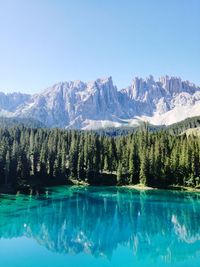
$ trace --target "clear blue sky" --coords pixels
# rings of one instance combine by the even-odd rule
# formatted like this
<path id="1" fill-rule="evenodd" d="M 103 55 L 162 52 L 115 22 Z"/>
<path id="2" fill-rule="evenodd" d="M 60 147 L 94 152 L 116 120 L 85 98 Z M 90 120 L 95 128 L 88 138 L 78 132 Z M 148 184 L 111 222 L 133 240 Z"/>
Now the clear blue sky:
<path id="1" fill-rule="evenodd" d="M 129 85 L 134 76 L 140 76 L 145 77 L 152 74 L 156 77 L 166 74 L 180 76 L 184 79 L 188 79 L 200 85 L 200 0 L 0 0 L 0 91 L 10 92 L 14 91 L 31 92 L 37 92 L 57 82 L 78 79 L 86 81 L 95 79 L 99 77 L 112 76 L 115 84 L 120 88 Z"/>

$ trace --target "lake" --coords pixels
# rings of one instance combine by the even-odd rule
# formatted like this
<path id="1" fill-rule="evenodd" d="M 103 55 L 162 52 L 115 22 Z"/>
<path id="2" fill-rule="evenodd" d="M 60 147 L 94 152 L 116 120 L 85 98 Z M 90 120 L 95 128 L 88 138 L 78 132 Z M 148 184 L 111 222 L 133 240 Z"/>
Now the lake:
<path id="1" fill-rule="evenodd" d="M 1 266 L 11 267 L 37 267 L 63 266 L 68 267 L 107 267 L 152 266 L 197 267 L 200 263 L 200 194 L 158 190 L 140 191 L 130 189 L 113 187 L 70 187 L 64 186 L 49 189 L 47 194 L 38 196 L 14 195 L 0 195 L 0 260 Z"/>

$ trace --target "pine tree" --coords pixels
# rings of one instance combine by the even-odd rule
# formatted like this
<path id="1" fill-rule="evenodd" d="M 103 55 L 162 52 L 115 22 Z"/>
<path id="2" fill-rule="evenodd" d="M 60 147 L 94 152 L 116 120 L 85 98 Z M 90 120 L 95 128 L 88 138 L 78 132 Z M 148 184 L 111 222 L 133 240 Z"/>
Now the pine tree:
<path id="1" fill-rule="evenodd" d="M 122 166 L 121 162 L 118 163 L 117 174 L 117 182 L 118 184 L 122 184 Z"/>
<path id="2" fill-rule="evenodd" d="M 10 173 L 10 155 L 9 148 L 6 153 L 6 157 L 5 168 L 5 186 L 7 186 L 9 181 L 10 175 L 9 177 Z"/>
<path id="3" fill-rule="evenodd" d="M 144 151 L 141 156 L 140 161 L 140 173 L 139 175 L 140 179 L 140 183 L 144 185 L 148 185 L 148 161 L 146 153 L 146 151 Z"/>

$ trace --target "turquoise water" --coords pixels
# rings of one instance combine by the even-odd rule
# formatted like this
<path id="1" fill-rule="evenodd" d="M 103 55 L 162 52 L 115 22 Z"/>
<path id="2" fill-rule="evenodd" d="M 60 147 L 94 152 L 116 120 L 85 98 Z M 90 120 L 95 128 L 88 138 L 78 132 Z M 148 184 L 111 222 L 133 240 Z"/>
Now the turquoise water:
<path id="1" fill-rule="evenodd" d="M 0 195 L 0 266 L 41 267 L 61 266 L 70 267 L 105 267 L 154 266 L 195 267 L 200 266 L 200 194 L 165 191 L 151 191 L 139 192 L 134 190 L 112 187 L 108 188 L 86 187 L 56 187 L 49 190 L 48 194 L 42 196 Z"/>

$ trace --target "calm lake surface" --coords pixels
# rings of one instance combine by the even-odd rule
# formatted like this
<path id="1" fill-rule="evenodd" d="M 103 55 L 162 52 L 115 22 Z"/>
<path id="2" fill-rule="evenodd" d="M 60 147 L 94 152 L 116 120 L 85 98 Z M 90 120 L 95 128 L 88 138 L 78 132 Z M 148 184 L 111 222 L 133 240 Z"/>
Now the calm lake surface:
<path id="1" fill-rule="evenodd" d="M 0 266 L 5 267 L 17 266 L 24 267 L 62 266 L 69 267 L 99 267 L 160 266 L 200 267 L 200 193 L 187 193 L 167 191 L 139 191 L 114 187 L 55 187 L 50 189 L 48 195 L 38 196 L 26 196 L 0 195 Z"/>

